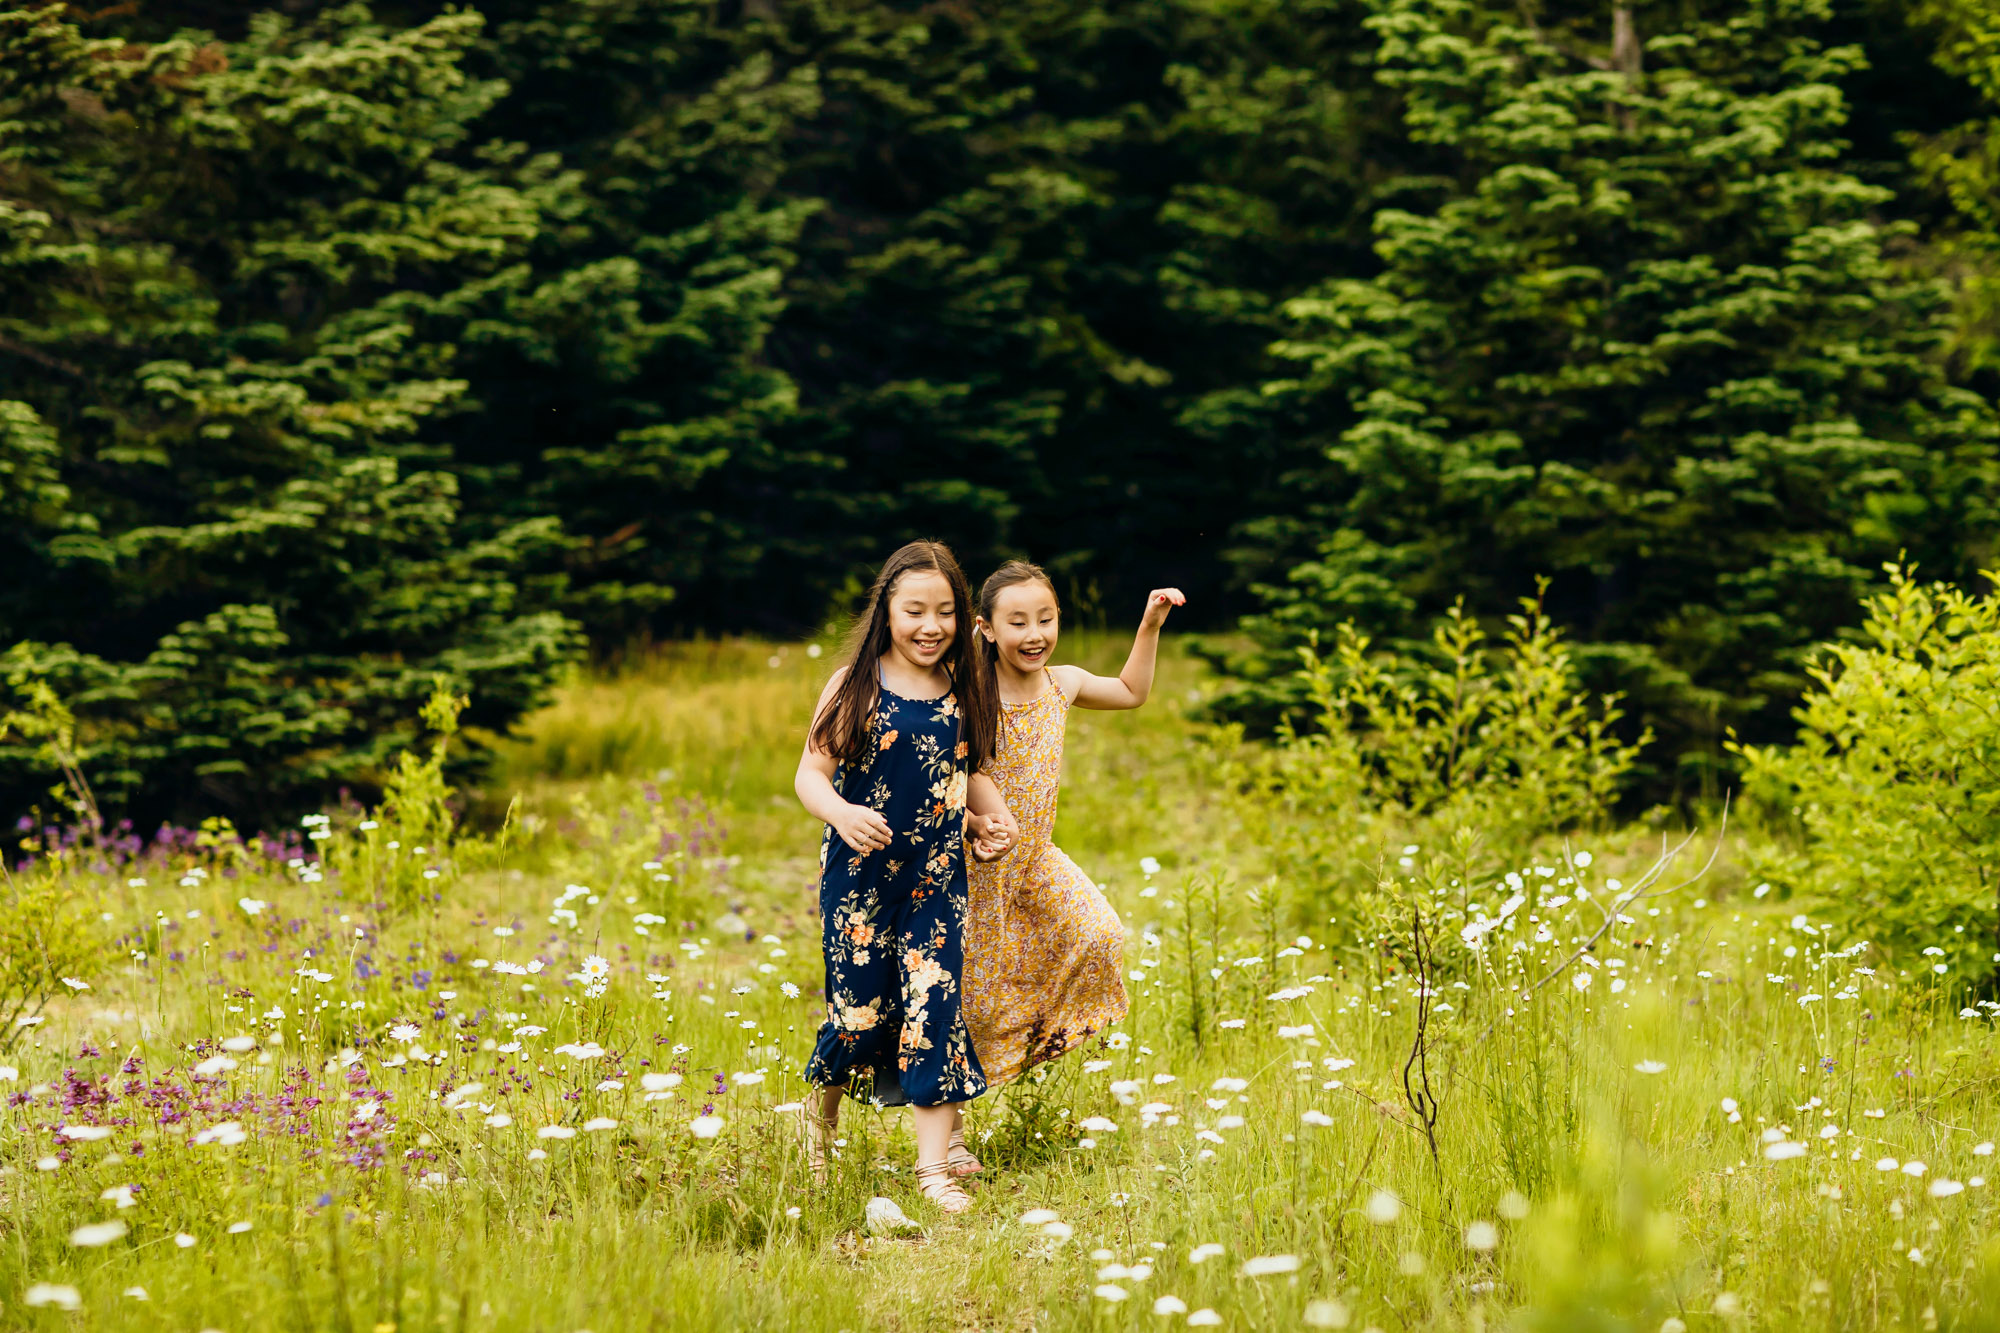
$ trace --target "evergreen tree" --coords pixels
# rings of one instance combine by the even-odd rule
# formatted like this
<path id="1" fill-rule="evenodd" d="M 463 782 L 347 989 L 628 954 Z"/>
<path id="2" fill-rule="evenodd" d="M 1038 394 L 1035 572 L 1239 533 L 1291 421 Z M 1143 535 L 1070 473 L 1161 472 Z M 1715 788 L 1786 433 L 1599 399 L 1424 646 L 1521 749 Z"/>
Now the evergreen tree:
<path id="1" fill-rule="evenodd" d="M 570 590 L 563 604 L 603 643 L 640 633 L 713 626 L 789 629 L 824 606 L 820 587 L 801 597 L 785 586 L 825 539 L 805 500 L 826 468 L 814 445 L 786 446 L 782 429 L 796 415 L 796 387 L 765 350 L 770 327 L 783 310 L 801 228 L 818 203 L 778 191 L 787 144 L 823 101 L 816 69 L 781 62 L 760 24 L 716 21 L 712 5 L 681 0 L 599 0 L 526 3 L 498 0 L 480 58 L 509 90 L 480 121 L 482 131 L 525 147 L 527 169 L 547 183 L 541 224 L 520 263 L 497 275 L 475 301 L 438 301 L 427 314 L 458 333 L 457 369 L 472 385 L 466 416 L 440 422 L 431 430 L 494 522 L 557 516 L 572 542 L 563 568 Z"/>
<path id="2" fill-rule="evenodd" d="M 473 530 L 462 516 L 458 478 L 431 465 L 416 432 L 464 394 L 448 347 L 425 339 L 406 307 L 479 287 L 521 254 L 538 227 L 537 203 L 520 188 L 452 160 L 500 89 L 463 72 L 480 20 L 459 14 L 393 33 L 348 10 L 300 27 L 266 14 L 233 50 L 185 39 L 146 46 L 84 37 L 56 7 L 0 14 L 0 483 L 9 529 L 0 542 L 0 673 L 19 700 L 50 686 L 75 715 L 74 756 L 101 800 L 145 813 L 270 818 L 338 781 L 363 780 L 388 752 L 406 743 L 419 704 L 440 676 L 472 690 L 477 721 L 499 727 L 538 703 L 573 642 L 573 629 L 522 582 L 558 536 L 547 517 Z M 42 754 L 17 733 L 0 740 L 0 800 L 22 809 L 47 787 Z"/>
<path id="3" fill-rule="evenodd" d="M 1239 707 L 1269 718 L 1289 704 L 1292 647 L 1348 617 L 1393 637 L 1465 597 L 1474 614 L 1501 616 L 1542 577 L 1596 684 L 1626 690 L 1675 752 L 1713 752 L 1723 727 L 1768 736 L 1798 690 L 1804 646 L 1846 627 L 1860 586 L 1898 552 L 1962 578 L 1987 550 L 1993 422 L 1939 367 L 1991 375 L 1992 23 L 1962 0 L 1639 0 L 1607 7 L 1562 0 L 968 0 L 481 0 L 284 0 L 282 14 L 207 0 L 141 0 L 101 11 L 8 10 L 0 22 L 0 591 L 0 648 L 16 695 L 48 682 L 76 709 L 88 776 L 134 808 L 263 812 L 370 773 L 440 671 L 472 685 L 479 722 L 498 727 L 536 700 L 582 627 L 600 645 L 694 629 L 798 630 L 899 539 L 941 535 L 977 566 L 1017 552 L 1044 560 L 1085 614 L 1171 578 L 1220 616 L 1230 561 L 1261 604 Z M 43 787 L 33 744 L 0 750 L 0 794 L 17 806 Z M 1917 77 L 1934 41 L 1943 76 Z"/>
<path id="4" fill-rule="evenodd" d="M 1965 80 L 1976 95 L 1977 105 L 1962 123 L 1919 137 L 1913 161 L 1923 181 L 1948 201 L 1950 218 L 1932 235 L 1928 259 L 1955 284 L 1957 321 L 1952 350 L 1959 363 L 1989 383 L 2000 368 L 2000 13 L 1976 0 L 1922 0 L 1909 8 L 1909 20 L 1936 43 L 1936 62 L 1946 73 Z"/>
<path id="5" fill-rule="evenodd" d="M 1218 610 L 1217 539 L 1270 494 L 1270 451 L 1217 444 L 1209 413 L 1182 418 L 1188 404 L 1263 375 L 1280 302 L 1321 274 L 1371 269 L 1365 222 L 1401 136 L 1358 38 L 1362 1 L 1040 0 L 1028 5 L 913 6 L 896 0 L 788 0 L 737 6 L 631 0 L 486 0 L 487 27 L 469 60 L 503 87 L 475 130 L 515 149 L 457 158 L 514 185 L 540 216 L 525 254 L 477 288 L 406 295 L 400 310 L 426 340 L 448 348 L 468 393 L 422 432 L 464 484 L 469 515 L 485 525 L 560 515 L 562 604 L 601 640 L 695 628 L 797 629 L 888 542 L 920 533 L 947 537 L 975 564 L 1023 551 L 1048 561 L 1087 606 L 1174 577 Z M 228 22 L 207 0 L 148 0 L 121 28 L 156 36 L 182 21 Z M 441 4 L 381 4 L 396 25 L 436 19 Z M 1214 484 L 1218 451 L 1230 453 L 1230 485 Z M 350 11 L 296 0 L 297 12 Z"/>
<path id="6" fill-rule="evenodd" d="M 829 98 L 787 177 L 798 192 L 827 201 L 809 228 L 790 308 L 774 334 L 774 353 L 801 384 L 801 430 L 839 459 L 838 501 L 894 533 L 945 531 L 975 563 L 1022 551 L 1046 562 L 1087 610 L 1173 577 L 1212 598 L 1223 589 L 1213 550 L 1268 486 L 1265 456 L 1219 456 L 1211 434 L 1180 419 L 1187 404 L 1258 376 L 1282 297 L 1300 292 L 1313 274 L 1373 266 L 1365 244 L 1370 195 L 1365 149 L 1389 123 L 1356 43 L 1361 7 L 1353 0 L 1219 5 L 1206 0 L 1040 0 L 1032 4 L 913 9 L 889 4 L 786 5 L 792 40 L 817 63 Z"/>
<path id="7" fill-rule="evenodd" d="M 1448 153 L 1453 169 L 1422 205 L 1378 214 L 1379 278 L 1331 283 L 1289 305 L 1295 333 L 1277 349 L 1297 373 L 1265 386 L 1271 427 L 1301 439 L 1300 507 L 1250 531 L 1249 556 L 1267 609 L 1249 624 L 1266 651 L 1245 706 L 1283 706 L 1290 647 L 1351 617 L 1374 629 L 1419 624 L 1462 597 L 1475 612 L 1499 616 L 1545 574 L 1554 580 L 1547 604 L 1585 642 L 1578 656 L 1602 688 L 1626 690 L 1676 754 L 1713 755 L 1729 726 L 1760 737 L 1782 726 L 1810 646 L 1843 631 L 1863 585 L 1902 551 L 1943 575 L 1969 574 L 1993 535 L 1994 419 L 1982 400 L 1950 386 L 1938 366 L 1945 293 L 1897 271 L 1885 251 L 1900 229 L 1874 218 L 1890 197 L 1842 169 L 1843 78 L 1862 56 L 1815 40 L 1829 13 L 1820 0 L 1652 8 L 1675 25 L 1642 33 L 1632 9 L 1544 5 L 1534 23 L 1457 0 L 1380 0 L 1374 19 L 1383 78 L 1403 90 L 1409 135 Z"/>

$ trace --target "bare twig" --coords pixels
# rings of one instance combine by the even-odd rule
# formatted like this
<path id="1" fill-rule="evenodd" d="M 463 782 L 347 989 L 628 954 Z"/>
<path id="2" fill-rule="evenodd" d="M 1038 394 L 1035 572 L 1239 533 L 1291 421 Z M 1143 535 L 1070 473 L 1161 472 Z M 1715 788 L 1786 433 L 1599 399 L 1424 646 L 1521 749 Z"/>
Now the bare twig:
<path id="1" fill-rule="evenodd" d="M 1637 884 L 1621 891 L 1608 908 L 1600 907 L 1605 917 L 1603 924 L 1573 952 L 1546 975 L 1522 992 L 1522 999 L 1531 996 L 1554 980 L 1593 948 L 1599 939 L 1618 923 L 1625 908 L 1638 902 L 1669 895 L 1689 887 L 1706 876 L 1718 858 L 1726 837 L 1730 798 L 1725 797 L 1722 825 L 1708 859 L 1697 872 L 1670 888 L 1658 889 L 1652 887 L 1663 877 L 1674 861 L 1693 841 L 1699 831 L 1692 831 L 1684 839 L 1662 855 Z M 1574 875 L 1576 868 L 1565 847 L 1565 860 Z"/>
<path id="2" fill-rule="evenodd" d="M 1698 836 L 1699 830 L 1692 830 L 1678 843 L 1669 848 L 1664 846 L 1661 855 L 1636 883 L 1620 891 L 1608 908 L 1591 900 L 1604 917 L 1602 924 L 1572 952 L 1540 979 L 1518 993 L 1521 1000 L 1530 998 L 1559 977 L 1594 948 L 1598 941 L 1619 922 L 1625 908 L 1642 901 L 1667 896 L 1692 886 L 1706 876 L 1713 867 L 1726 840 L 1731 798 L 1725 795 L 1720 828 L 1707 861 L 1692 875 L 1669 888 L 1655 888 L 1680 855 Z M 1564 858 L 1573 880 L 1578 870 L 1565 843 Z M 1481 1034 L 1481 1040 L 1493 1031 L 1495 1023 L 1489 1023 Z"/>
<path id="3" fill-rule="evenodd" d="M 1362 1101 L 1381 1116 L 1413 1132 L 1421 1132 L 1421 1127 L 1411 1121 L 1408 1117 L 1408 1112 L 1404 1107 L 1379 1101 L 1361 1089 L 1346 1083 L 1341 1090 L 1349 1093 Z"/>
<path id="4" fill-rule="evenodd" d="M 78 379 L 85 378 L 85 371 L 80 366 L 9 338 L 0 337 L 0 353 L 11 354 L 50 370 Z"/>
<path id="5" fill-rule="evenodd" d="M 1435 1129 L 1439 1114 L 1439 1104 L 1432 1090 L 1428 1074 L 1428 1037 L 1432 997 L 1432 946 L 1419 908 L 1412 907 L 1412 940 L 1417 982 L 1417 1022 L 1411 1053 L 1403 1069 L 1403 1082 L 1406 1098 L 1421 1124 L 1436 1169 L 1442 1172 Z"/>

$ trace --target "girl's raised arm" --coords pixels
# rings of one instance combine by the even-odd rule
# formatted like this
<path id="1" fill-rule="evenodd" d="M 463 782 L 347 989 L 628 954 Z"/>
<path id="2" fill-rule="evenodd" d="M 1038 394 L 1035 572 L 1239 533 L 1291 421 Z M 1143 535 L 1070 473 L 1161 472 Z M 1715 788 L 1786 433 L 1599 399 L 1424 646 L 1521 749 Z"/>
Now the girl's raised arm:
<path id="1" fill-rule="evenodd" d="M 835 757 L 813 747 L 812 733 L 848 669 L 842 666 L 833 673 L 817 702 L 795 777 L 795 792 L 806 809 L 823 823 L 832 826 L 849 848 L 862 855 L 889 845 L 892 834 L 886 818 L 874 809 L 847 801 L 832 784 L 839 765 Z"/>
<path id="2" fill-rule="evenodd" d="M 1149 696 L 1154 678 L 1159 635 L 1171 609 L 1185 604 L 1185 597 L 1177 587 L 1151 591 L 1127 661 L 1117 678 L 1100 677 L 1074 666 L 1051 668 L 1074 705 L 1099 710 L 1122 710 L 1140 707 Z"/>

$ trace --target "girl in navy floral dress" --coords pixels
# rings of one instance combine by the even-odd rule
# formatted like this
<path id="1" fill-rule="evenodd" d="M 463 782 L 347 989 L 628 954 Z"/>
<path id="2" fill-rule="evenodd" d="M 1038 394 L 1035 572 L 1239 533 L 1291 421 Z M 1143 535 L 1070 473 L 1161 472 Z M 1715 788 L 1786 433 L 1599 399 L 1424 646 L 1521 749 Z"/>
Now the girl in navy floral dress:
<path id="1" fill-rule="evenodd" d="M 969 830 L 975 857 L 992 860 L 1010 848 L 1017 832 L 997 789 L 980 769 L 992 756 L 998 716 L 991 683 L 975 666 L 969 587 L 953 555 L 941 544 L 918 541 L 894 553 L 875 581 L 846 666 L 833 675 L 819 701 L 794 786 L 804 806 L 824 822 L 820 884 L 827 1013 L 805 1075 L 817 1090 L 805 1108 L 809 1151 L 818 1170 L 832 1137 L 843 1092 L 880 1104 L 913 1106 L 918 1147 L 917 1182 L 947 1213 L 963 1211 L 971 1201 L 955 1181 L 979 1168 L 963 1146 L 961 1104 L 985 1091 L 985 1080 L 961 1014 L 962 934 L 967 894 L 964 858 Z"/>

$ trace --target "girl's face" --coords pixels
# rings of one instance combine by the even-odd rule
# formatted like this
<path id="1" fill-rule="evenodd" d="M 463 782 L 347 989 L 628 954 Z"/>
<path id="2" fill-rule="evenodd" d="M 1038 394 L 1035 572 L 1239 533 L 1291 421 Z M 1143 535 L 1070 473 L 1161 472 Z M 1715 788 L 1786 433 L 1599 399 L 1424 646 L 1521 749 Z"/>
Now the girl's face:
<path id="1" fill-rule="evenodd" d="M 995 596 L 991 621 L 985 625 L 986 632 L 996 645 L 1000 661 L 1017 672 L 1032 673 L 1041 669 L 1053 654 L 1059 635 L 1059 609 L 1053 590 L 1039 579 L 1007 586 Z"/>
<path id="2" fill-rule="evenodd" d="M 953 644 L 957 635 L 956 604 L 951 586 L 942 574 L 932 570 L 912 571 L 898 580 L 888 595 L 888 615 L 891 650 L 919 670 L 928 671 L 938 666 Z"/>

